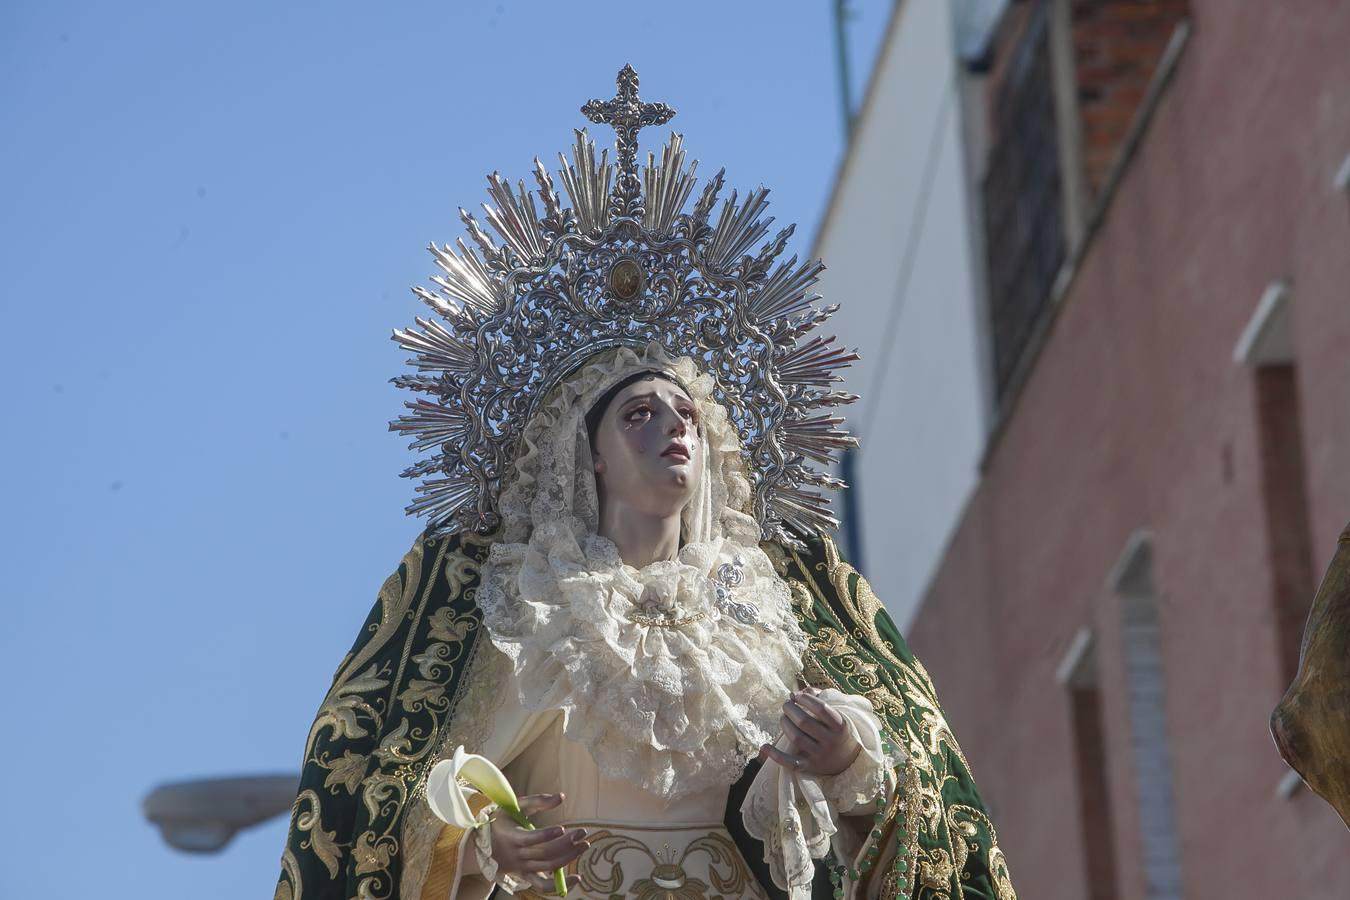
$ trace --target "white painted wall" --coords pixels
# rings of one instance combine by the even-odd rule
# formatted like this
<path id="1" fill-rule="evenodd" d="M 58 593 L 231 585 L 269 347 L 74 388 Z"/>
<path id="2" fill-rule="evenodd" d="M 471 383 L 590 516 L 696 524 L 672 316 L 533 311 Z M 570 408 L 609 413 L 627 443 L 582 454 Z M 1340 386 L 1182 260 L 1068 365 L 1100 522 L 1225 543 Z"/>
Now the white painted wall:
<path id="1" fill-rule="evenodd" d="M 827 267 L 820 289 L 825 301 L 842 304 L 831 324 L 844 344 L 858 349 L 863 360 L 846 371 L 844 388 L 863 397 L 846 411 L 849 427 L 863 442 L 857 463 L 863 570 L 903 631 L 911 623 L 936 564 L 974 486 L 986 434 L 983 317 L 978 299 L 962 133 L 962 111 L 951 6 L 932 0 L 904 0 L 891 25 L 815 248 Z M 910 239 L 917 239 L 908 277 L 903 270 Z"/>

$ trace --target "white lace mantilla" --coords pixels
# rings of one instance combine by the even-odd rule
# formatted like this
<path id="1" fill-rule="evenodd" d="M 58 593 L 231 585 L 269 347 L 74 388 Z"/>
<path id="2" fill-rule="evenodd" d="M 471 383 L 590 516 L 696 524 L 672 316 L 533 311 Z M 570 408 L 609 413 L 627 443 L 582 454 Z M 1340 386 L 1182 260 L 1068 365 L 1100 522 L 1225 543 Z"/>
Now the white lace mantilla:
<path id="1" fill-rule="evenodd" d="M 522 705 L 531 710 L 562 709 L 565 736 L 587 747 L 602 773 L 626 780 L 665 800 L 736 781 L 762 744 L 774 739 L 781 710 L 801 670 L 807 640 L 791 610 L 789 589 L 758 545 L 759 526 L 744 509 L 750 497 L 735 431 L 712 394 L 712 381 L 685 358 L 671 359 L 654 343 L 640 353 L 624 348 L 603 354 L 561 385 L 527 425 L 512 480 L 503 491 L 504 541 L 494 544 L 483 568 L 478 600 L 492 642 L 513 661 Z M 643 370 L 662 370 L 677 377 L 696 404 L 706 451 L 698 488 L 683 517 L 684 544 L 675 559 L 655 562 L 639 570 L 623 563 L 613 542 L 595 533 L 598 513 L 584 415 L 596 398 L 628 374 Z M 739 621 L 719 599 L 712 580 L 724 564 L 740 571 L 731 600 L 754 608 L 759 621 Z"/>

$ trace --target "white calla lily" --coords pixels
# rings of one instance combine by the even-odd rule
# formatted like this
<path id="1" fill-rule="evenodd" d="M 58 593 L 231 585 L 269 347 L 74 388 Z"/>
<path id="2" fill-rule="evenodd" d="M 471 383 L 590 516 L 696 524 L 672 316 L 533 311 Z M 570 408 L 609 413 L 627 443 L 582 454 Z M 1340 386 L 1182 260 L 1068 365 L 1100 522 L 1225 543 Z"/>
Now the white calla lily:
<path id="1" fill-rule="evenodd" d="M 441 761 L 429 773 L 427 787 L 428 804 L 434 813 L 445 822 L 468 830 L 485 823 L 488 817 L 486 809 L 474 815 L 468 799 L 475 793 L 480 793 L 518 821 L 520 814 L 518 801 L 510 784 L 494 763 L 482 756 L 467 753 L 462 745 L 455 750 L 451 759 Z"/>
<path id="2" fill-rule="evenodd" d="M 514 790 L 500 769 L 486 757 L 468 753 L 462 745 L 455 749 L 451 759 L 438 762 L 428 775 L 426 795 L 429 807 L 438 818 L 461 829 L 470 830 L 488 823 L 490 809 L 485 807 L 475 816 L 468 800 L 476 793 L 481 794 L 527 830 L 534 830 L 534 826 L 522 812 Z M 561 896 L 567 893 L 564 872 L 560 869 L 554 872 L 555 889 Z"/>

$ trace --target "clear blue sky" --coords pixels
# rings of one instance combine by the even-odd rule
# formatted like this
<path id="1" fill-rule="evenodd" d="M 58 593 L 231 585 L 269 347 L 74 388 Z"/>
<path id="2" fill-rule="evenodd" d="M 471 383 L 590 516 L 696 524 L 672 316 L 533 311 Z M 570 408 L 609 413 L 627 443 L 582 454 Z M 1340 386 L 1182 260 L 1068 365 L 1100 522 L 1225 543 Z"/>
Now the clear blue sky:
<path id="1" fill-rule="evenodd" d="M 385 428 L 405 397 L 386 383 L 404 367 L 389 333 L 423 311 L 409 290 L 434 272 L 425 244 L 461 235 L 455 208 L 479 204 L 488 171 L 526 177 L 535 154 L 551 163 L 569 144 L 584 99 L 612 96 L 615 71 L 628 61 L 640 72 L 644 99 L 668 101 L 703 174 L 725 165 L 733 187 L 771 186 L 779 222 L 799 222 L 795 251 L 807 252 L 842 151 L 828 0 L 654 3 L 280 3 L 7 2 L 0 9 L 0 374 L 3 378 L 3 655 L 11 689 L 4 732 L 5 809 L 0 839 L 10 860 L 0 893 L 12 898 L 270 898 L 286 828 L 282 819 L 241 835 L 222 855 L 192 858 L 169 850 L 139 815 L 140 796 L 157 782 L 203 776 L 296 771 L 311 716 L 381 584 L 421 528 L 401 512 L 412 486 L 396 474 L 415 457 Z M 889 0 L 853 0 L 852 44 L 858 96 L 889 13 Z"/>

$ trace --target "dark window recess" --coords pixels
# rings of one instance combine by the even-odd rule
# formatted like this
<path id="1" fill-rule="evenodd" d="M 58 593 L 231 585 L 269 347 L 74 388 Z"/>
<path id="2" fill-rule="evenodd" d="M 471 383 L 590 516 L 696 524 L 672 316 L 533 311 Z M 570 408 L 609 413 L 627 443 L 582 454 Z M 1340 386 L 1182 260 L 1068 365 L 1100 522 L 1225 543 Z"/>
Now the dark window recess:
<path id="1" fill-rule="evenodd" d="M 1282 675 L 1281 686 L 1289 684 L 1297 675 L 1303 634 L 1317 585 L 1304 459 L 1305 454 L 1300 417 L 1297 365 L 1293 364 L 1263 365 L 1256 370 L 1256 393 L 1262 499 L 1267 517 L 1274 609 Z"/>
<path id="2" fill-rule="evenodd" d="M 997 96 L 994 118 L 996 136 L 983 185 L 983 197 L 996 394 L 1001 402 L 1024 350 L 1047 307 L 1053 284 L 1065 255 L 1061 176 L 1051 70 L 1047 3 L 1040 2 L 1024 32 Z"/>
<path id="3" fill-rule="evenodd" d="M 1088 900 L 1118 900 L 1117 881 L 1112 828 L 1113 819 L 1107 776 L 1106 741 L 1101 708 L 1102 704 L 1095 647 L 1089 649 L 1076 668 L 1068 685 L 1075 765 L 1078 783 L 1079 809 Z"/>

